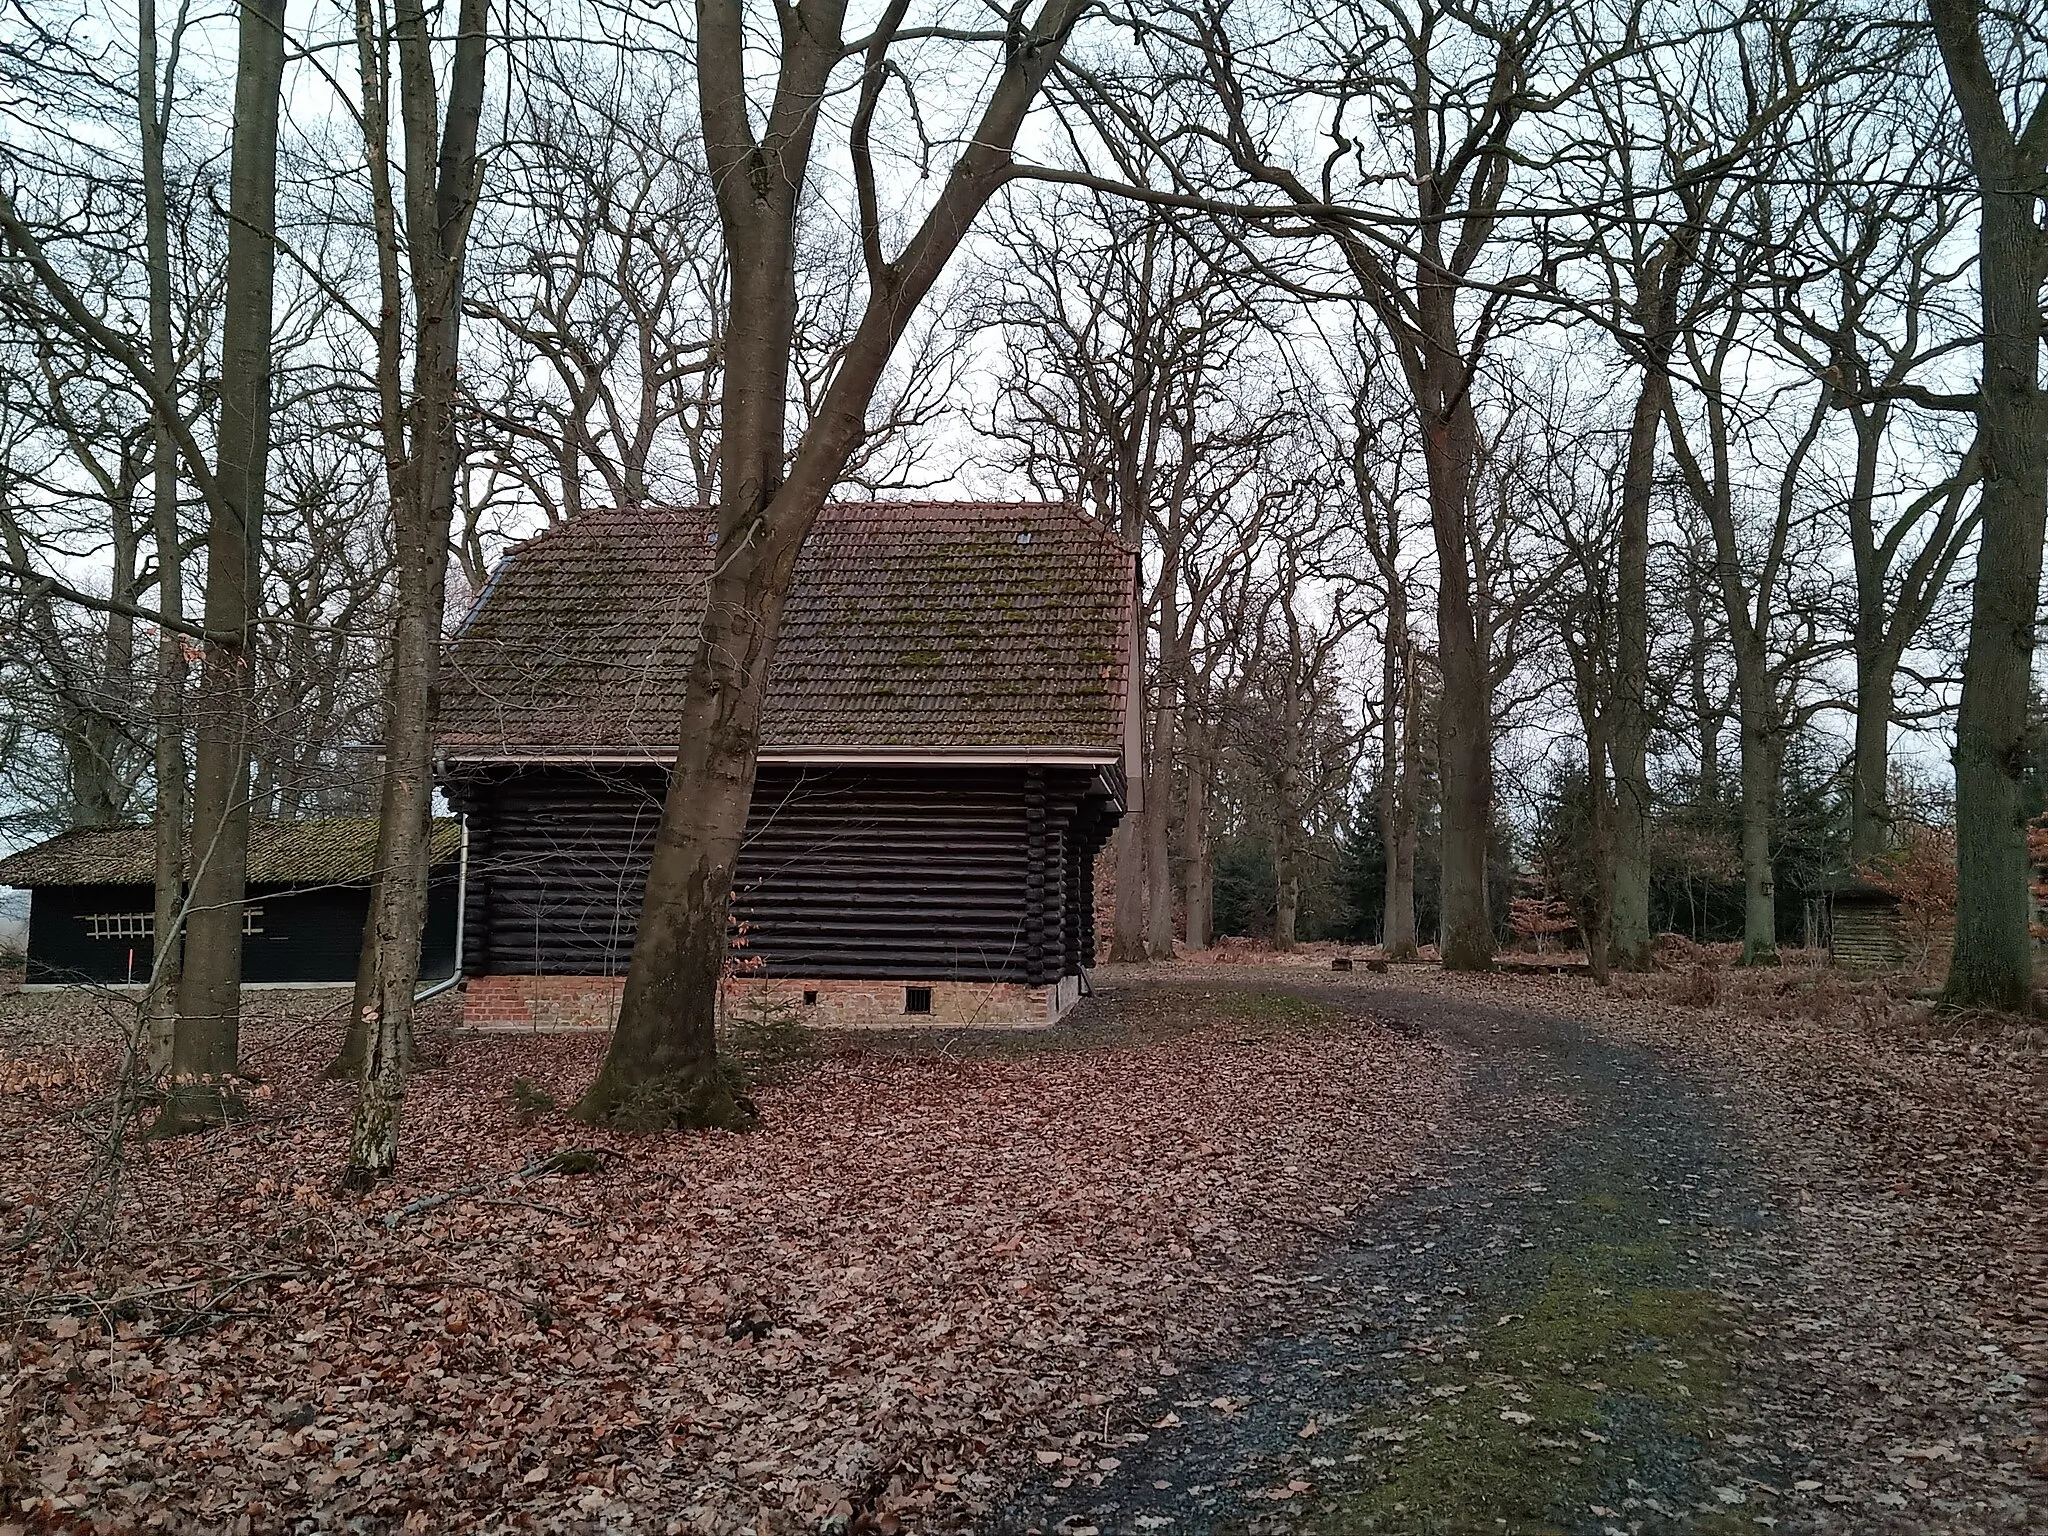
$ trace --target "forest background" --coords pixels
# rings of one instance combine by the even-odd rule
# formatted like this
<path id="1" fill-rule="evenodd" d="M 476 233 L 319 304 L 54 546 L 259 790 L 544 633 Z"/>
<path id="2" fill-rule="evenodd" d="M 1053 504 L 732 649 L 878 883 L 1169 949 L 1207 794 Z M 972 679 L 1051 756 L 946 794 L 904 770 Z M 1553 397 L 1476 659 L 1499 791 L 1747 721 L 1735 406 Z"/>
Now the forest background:
<path id="1" fill-rule="evenodd" d="M 1575 932 L 1600 960 L 1642 964 L 1655 933 L 1740 942 L 1752 961 L 1813 937 L 1839 884 L 1953 867 L 1957 760 L 1999 834 L 1964 847 L 2002 893 L 2048 770 L 2030 675 L 2042 516 L 2043 8 L 1824 0 L 1568 5 L 1542 0 L 1184 0 L 1164 6 L 909 4 L 754 13 L 738 7 L 189 3 L 14 0 L 0 29 L 0 276 L 1 836 L 14 845 L 66 827 L 380 811 L 391 827 L 425 815 L 372 749 L 431 740 L 432 651 L 511 544 L 590 505 L 736 504 L 816 481 L 821 496 L 1071 498 L 1143 551 L 1147 792 L 1115 843 L 1114 955 L 1158 959 L 1224 935 L 1441 945 L 1451 964 Z M 213 865 L 182 872 L 165 837 L 159 903 L 188 901 L 202 970 Z M 779 392 L 750 325 L 760 293 L 787 310 Z M 712 89 L 726 65 L 756 103 L 721 128 Z M 766 165 L 799 166 L 746 212 L 733 188 Z M 396 879 L 379 922 L 407 927 Z"/>

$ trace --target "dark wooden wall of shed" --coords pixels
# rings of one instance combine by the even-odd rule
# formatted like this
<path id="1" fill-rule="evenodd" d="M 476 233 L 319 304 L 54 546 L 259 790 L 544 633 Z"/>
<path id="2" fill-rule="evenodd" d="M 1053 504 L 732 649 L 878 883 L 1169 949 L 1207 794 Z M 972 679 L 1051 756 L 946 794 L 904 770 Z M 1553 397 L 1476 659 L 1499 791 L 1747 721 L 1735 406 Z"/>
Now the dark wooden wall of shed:
<path id="1" fill-rule="evenodd" d="M 248 904 L 259 909 L 258 933 L 244 934 L 242 979 L 248 983 L 348 982 L 354 979 L 367 912 L 368 888 L 360 884 L 298 887 L 262 883 L 249 887 Z M 154 891 L 144 884 L 41 887 L 32 893 L 25 979 L 31 984 L 115 984 L 146 981 L 154 956 L 150 938 L 91 938 L 86 918 L 93 915 L 152 912 Z M 454 969 L 457 869 L 446 865 L 433 871 L 422 948 L 422 979 L 441 979 Z"/>
<path id="2" fill-rule="evenodd" d="M 1878 973 L 1900 969 L 1906 959 L 1897 901 L 1848 898 L 1839 894 L 1834 899 L 1829 932 L 1830 957 L 1838 967 L 1857 973 Z"/>
<path id="3" fill-rule="evenodd" d="M 734 886 L 738 952 L 760 975 L 1049 983 L 1092 960 L 1092 868 L 1117 816 L 1091 771 L 1054 768 L 855 768 L 762 766 Z M 622 974 L 628 964 L 667 776 L 659 767 L 573 768 L 535 766 L 471 770 L 449 785 L 449 800 L 470 818 L 471 868 L 464 969 L 470 974 Z"/>

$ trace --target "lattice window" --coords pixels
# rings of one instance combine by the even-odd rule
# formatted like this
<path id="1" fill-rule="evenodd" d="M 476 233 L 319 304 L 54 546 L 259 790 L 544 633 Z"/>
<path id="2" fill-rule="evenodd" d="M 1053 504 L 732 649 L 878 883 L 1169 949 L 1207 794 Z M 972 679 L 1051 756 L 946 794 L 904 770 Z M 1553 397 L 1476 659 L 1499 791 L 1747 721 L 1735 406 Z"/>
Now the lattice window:
<path id="1" fill-rule="evenodd" d="M 86 925 L 89 939 L 147 939 L 153 936 L 154 916 L 152 912 L 86 915 L 81 918 Z"/>
<path id="2" fill-rule="evenodd" d="M 146 939 L 154 937 L 154 913 L 138 913 L 85 915 L 80 919 L 86 924 L 89 939 Z M 249 905 L 244 907 L 243 932 L 245 936 L 263 934 L 263 908 L 259 905 Z"/>

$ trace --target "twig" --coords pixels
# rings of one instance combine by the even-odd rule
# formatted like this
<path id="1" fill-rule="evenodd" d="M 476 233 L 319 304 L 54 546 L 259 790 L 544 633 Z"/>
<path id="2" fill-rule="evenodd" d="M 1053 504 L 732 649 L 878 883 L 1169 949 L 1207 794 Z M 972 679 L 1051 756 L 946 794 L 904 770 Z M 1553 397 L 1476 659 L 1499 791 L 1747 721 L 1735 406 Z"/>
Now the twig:
<path id="1" fill-rule="evenodd" d="M 423 1197 L 385 1216 L 384 1221 L 388 1231 L 394 1229 L 400 1222 L 410 1216 L 422 1213 L 467 1196 L 481 1193 L 510 1175 L 473 1184 L 435 1195 Z"/>
<path id="2" fill-rule="evenodd" d="M 57 1294 L 32 1298 L 38 1306 L 68 1312 L 98 1311 L 104 1314 L 120 1307 L 220 1283 L 215 1277 L 203 1277 L 187 1281 L 100 1296 L 84 1293 Z M 219 1300 L 243 1286 L 271 1279 L 298 1278 L 308 1272 L 303 1269 L 254 1272 L 233 1277 L 211 1296 L 202 1311 L 211 1310 Z"/>
<path id="3" fill-rule="evenodd" d="M 384 1220 L 387 1230 L 392 1230 L 406 1218 L 485 1191 L 508 1181 L 542 1175 L 557 1170 L 566 1159 L 575 1154 L 582 1153 L 602 1160 L 602 1155 L 577 1148 L 563 1148 L 534 1160 L 519 1170 L 434 1195 L 423 1197 L 385 1216 Z M 531 1204 L 527 1202 L 488 1202 L 490 1203 Z M 531 1208 L 546 1210 L 551 1208 L 535 1205 Z M 581 1220 L 571 1215 L 570 1220 Z"/>
<path id="4" fill-rule="evenodd" d="M 589 1225 L 586 1218 L 556 1207 L 536 1202 L 513 1199 L 494 1198 L 477 1201 L 480 1205 L 504 1207 L 520 1207 L 540 1212 L 581 1225 Z"/>

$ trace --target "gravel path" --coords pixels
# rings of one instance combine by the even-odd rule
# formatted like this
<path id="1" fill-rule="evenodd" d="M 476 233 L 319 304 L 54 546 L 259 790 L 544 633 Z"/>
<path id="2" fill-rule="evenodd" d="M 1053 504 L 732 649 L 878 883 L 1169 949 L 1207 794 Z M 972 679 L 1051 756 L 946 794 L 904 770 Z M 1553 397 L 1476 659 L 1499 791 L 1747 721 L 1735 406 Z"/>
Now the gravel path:
<path id="1" fill-rule="evenodd" d="M 1774 1149 L 1760 1147 L 1724 1088 L 1573 1020 L 1399 989 L 1274 978 L 1259 985 L 1318 999 L 1445 1042 L 1468 1063 L 1474 1117 L 1399 1197 L 1363 1211 L 1242 1338 L 1156 1383 L 1155 1416 L 1131 1429 L 1121 1447 L 1088 1446 L 1039 1469 L 997 1523 L 1008 1532 L 1465 1532 L 2013 1532 L 2048 1529 L 2048 1510 L 2005 1448 L 2026 1435 L 2016 1391 L 1986 1388 L 1974 1417 L 1931 1444 L 1849 1448 L 1895 1473 L 1874 1481 L 1867 1466 L 1846 1465 L 1821 1350 L 1798 1351 L 1803 1320 L 1782 1315 L 1789 1296 L 1810 1308 L 1815 1263 L 1784 1206 Z M 1217 983 L 1187 975 L 1109 982 L 1105 1005 L 1138 991 Z M 1926 1432 L 1899 1398 L 1897 1433 Z"/>

